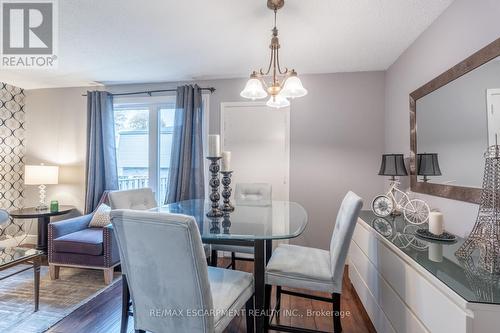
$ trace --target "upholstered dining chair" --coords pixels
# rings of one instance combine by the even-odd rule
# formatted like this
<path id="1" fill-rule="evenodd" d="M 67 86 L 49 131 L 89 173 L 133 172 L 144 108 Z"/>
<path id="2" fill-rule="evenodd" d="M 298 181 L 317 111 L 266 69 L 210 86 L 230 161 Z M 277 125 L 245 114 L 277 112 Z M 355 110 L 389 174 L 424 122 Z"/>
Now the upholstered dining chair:
<path id="1" fill-rule="evenodd" d="M 150 188 L 138 188 L 140 189 L 123 190 L 113 191 L 109 193 L 109 201 L 111 209 L 124 209 L 145 210 L 153 208 L 158 207 L 158 205 L 153 192 Z"/>
<path id="2" fill-rule="evenodd" d="M 268 183 L 236 183 L 235 188 L 234 200 L 235 200 L 237 204 L 247 205 L 262 206 L 267 206 L 271 205 L 272 201 L 272 185 Z"/>
<path id="3" fill-rule="evenodd" d="M 342 291 L 342 282 L 345 263 L 350 243 L 362 204 L 362 199 L 353 192 L 348 192 L 343 201 L 337 216 L 329 251 L 313 248 L 284 244 L 278 246 L 272 255 L 266 269 L 266 288 L 270 289 L 271 285 L 277 286 L 276 299 L 276 314 L 279 314 L 282 294 L 313 299 L 333 303 L 333 320 L 334 332 L 338 333 L 342 331 L 340 316 L 340 295 Z M 282 289 L 284 287 L 305 289 L 322 292 L 331 293 L 331 298 L 310 295 L 293 291 Z M 269 328 L 280 331 L 295 332 L 313 332 L 312 330 L 286 326 L 278 324 L 274 325 L 270 324 Z M 267 303 L 269 307 L 269 299 L 267 299 Z"/>
<path id="4" fill-rule="evenodd" d="M 253 319 L 250 315 L 253 308 L 253 276 L 249 273 L 206 266 L 200 234 L 194 218 L 189 216 L 146 211 L 114 210 L 111 214 L 111 220 L 117 236 L 122 264 L 122 268 L 126 274 L 133 305 L 135 332 L 222 332 L 232 319 L 231 315 L 246 305 L 248 331 L 253 331 Z M 177 311 L 168 314 L 167 310 Z"/>
<path id="5" fill-rule="evenodd" d="M 267 183 L 236 183 L 235 188 L 235 193 L 234 197 L 235 201 L 238 205 L 255 206 L 268 206 L 272 204 L 272 185 Z M 216 259 L 212 263 L 212 265 L 216 265 L 217 251 L 230 252 L 231 254 L 231 263 L 226 268 L 236 269 L 236 261 L 253 261 L 253 258 L 243 257 L 236 257 L 236 253 L 240 253 L 254 255 L 254 247 L 230 245 L 212 244 L 211 248 L 212 252 L 211 257 Z"/>

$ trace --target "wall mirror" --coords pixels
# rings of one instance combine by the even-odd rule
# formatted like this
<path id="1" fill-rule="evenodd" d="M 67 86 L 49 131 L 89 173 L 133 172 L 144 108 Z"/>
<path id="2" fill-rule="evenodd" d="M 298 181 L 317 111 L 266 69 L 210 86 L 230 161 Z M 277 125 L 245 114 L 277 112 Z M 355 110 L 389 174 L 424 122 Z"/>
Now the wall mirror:
<path id="1" fill-rule="evenodd" d="M 411 146 L 410 166 L 412 191 L 459 200 L 478 203 L 484 170 L 484 153 L 488 146 L 495 144 L 496 139 L 500 145 L 500 38 L 410 94 Z"/>

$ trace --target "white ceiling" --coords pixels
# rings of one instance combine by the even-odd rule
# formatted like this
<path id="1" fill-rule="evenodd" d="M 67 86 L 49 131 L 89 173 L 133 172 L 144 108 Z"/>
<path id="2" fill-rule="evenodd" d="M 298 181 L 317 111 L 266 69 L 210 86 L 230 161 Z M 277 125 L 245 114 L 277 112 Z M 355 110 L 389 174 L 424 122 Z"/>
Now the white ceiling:
<path id="1" fill-rule="evenodd" d="M 59 4 L 59 66 L 57 70 L 20 70 L 12 71 L 0 70 L 0 80 L 28 89 L 90 85 L 96 82 L 108 84 L 213 79 L 218 78 L 247 77 L 252 69 L 266 66 L 268 61 L 268 47 L 272 25 L 272 12 L 266 8 L 266 0 L 193 0 L 189 1 L 159 0 L 61 0 Z M 285 7 L 278 12 L 282 66 L 293 66 L 299 73 L 323 73 L 380 70 L 386 70 L 408 46 L 450 5 L 452 0 L 285 0 Z"/>

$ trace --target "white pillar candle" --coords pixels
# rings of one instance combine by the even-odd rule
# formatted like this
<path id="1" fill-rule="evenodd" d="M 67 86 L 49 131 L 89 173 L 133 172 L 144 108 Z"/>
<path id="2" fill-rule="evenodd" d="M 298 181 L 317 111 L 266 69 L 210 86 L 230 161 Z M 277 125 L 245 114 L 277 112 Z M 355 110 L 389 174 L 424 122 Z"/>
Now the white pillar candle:
<path id="1" fill-rule="evenodd" d="M 231 152 L 229 151 L 223 151 L 222 154 L 222 161 L 221 170 L 224 171 L 231 171 L 230 163 L 231 161 Z"/>
<path id="2" fill-rule="evenodd" d="M 209 135 L 208 156 L 209 157 L 220 157 L 220 135 Z"/>
<path id="3" fill-rule="evenodd" d="M 434 234 L 436 235 L 440 235 L 443 233 L 444 229 L 444 221 L 443 214 L 440 212 L 430 212 L 429 219 L 429 231 Z"/>

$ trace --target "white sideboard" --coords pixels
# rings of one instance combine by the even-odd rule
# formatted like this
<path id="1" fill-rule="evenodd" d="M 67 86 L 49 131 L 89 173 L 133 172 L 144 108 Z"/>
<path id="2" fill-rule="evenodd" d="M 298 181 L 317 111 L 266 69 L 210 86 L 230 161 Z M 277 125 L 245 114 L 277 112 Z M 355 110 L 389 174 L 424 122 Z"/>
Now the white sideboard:
<path id="1" fill-rule="evenodd" d="M 443 246 L 425 242 L 414 237 L 402 218 L 389 218 L 381 223 L 371 212 L 363 211 L 357 224 L 349 251 L 349 277 L 374 326 L 379 333 L 391 332 L 406 333 L 428 332 L 439 333 L 451 332 L 458 333 L 481 333 L 500 332 L 500 285 L 486 284 L 467 273 L 453 255 L 459 244 Z"/>

